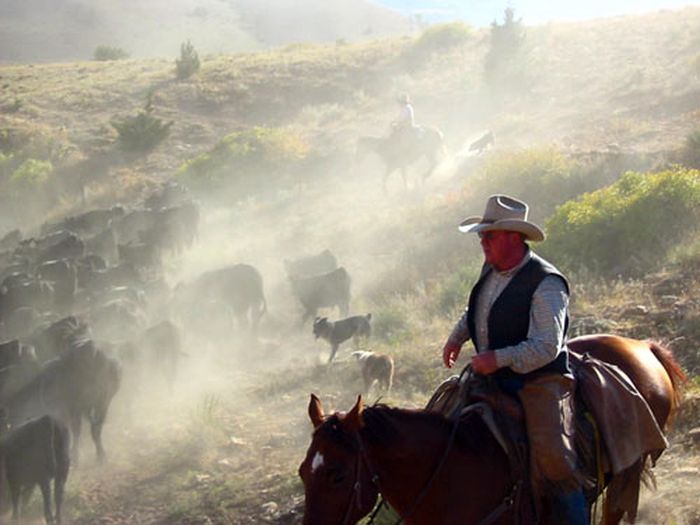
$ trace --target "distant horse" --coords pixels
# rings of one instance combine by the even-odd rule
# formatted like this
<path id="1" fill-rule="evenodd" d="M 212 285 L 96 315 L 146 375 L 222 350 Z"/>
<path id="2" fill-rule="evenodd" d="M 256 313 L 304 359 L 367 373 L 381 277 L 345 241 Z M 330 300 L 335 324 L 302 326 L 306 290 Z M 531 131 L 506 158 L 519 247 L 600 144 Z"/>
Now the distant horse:
<path id="1" fill-rule="evenodd" d="M 325 417 L 319 399 L 312 394 L 308 409 L 315 430 L 305 459 L 298 470 L 305 487 L 305 506 L 303 525 L 354 524 L 373 509 L 379 492 L 401 516 L 405 525 L 477 525 L 487 523 L 498 525 L 513 524 L 529 505 L 529 492 L 520 490 L 523 480 L 513 479 L 507 456 L 478 416 L 472 415 L 457 426 L 441 415 L 433 412 L 376 406 L 363 408 L 361 397 L 347 415 L 337 413 Z M 664 428 L 678 406 L 680 383 L 685 377 L 669 351 L 656 344 L 606 335 L 597 335 L 570 340 L 570 347 L 581 354 L 586 353 L 622 368 L 634 382 L 649 405 L 660 427 Z M 610 501 L 604 508 L 604 525 L 619 524 L 624 514 Z M 619 475 L 629 474 L 629 483 L 638 489 L 644 457 Z M 524 524 L 532 522 L 532 515 L 525 514 Z"/>
<path id="2" fill-rule="evenodd" d="M 386 193 L 387 178 L 396 170 L 400 170 L 405 187 L 407 187 L 407 169 L 416 162 L 424 158 L 428 160 L 429 166 L 420 178 L 422 184 L 437 166 L 440 154 L 444 153 L 443 134 L 438 128 L 425 126 L 410 134 L 396 133 L 385 137 L 365 136 L 358 138 L 356 148 L 356 161 L 360 161 L 369 153 L 376 154 L 382 161 L 385 166 L 383 181 L 383 188 Z"/>

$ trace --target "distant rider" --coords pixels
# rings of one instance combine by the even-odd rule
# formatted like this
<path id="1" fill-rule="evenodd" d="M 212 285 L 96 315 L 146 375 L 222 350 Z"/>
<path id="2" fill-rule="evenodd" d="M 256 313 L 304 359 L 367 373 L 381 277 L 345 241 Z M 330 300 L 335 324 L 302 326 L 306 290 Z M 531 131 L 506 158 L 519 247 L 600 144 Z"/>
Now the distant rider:
<path id="1" fill-rule="evenodd" d="M 391 131 L 391 137 L 402 144 L 410 143 L 410 141 L 417 137 L 417 126 L 415 125 L 414 110 L 413 106 L 408 95 L 404 93 L 400 95 L 396 99 L 400 109 L 397 119 L 392 122 Z"/>

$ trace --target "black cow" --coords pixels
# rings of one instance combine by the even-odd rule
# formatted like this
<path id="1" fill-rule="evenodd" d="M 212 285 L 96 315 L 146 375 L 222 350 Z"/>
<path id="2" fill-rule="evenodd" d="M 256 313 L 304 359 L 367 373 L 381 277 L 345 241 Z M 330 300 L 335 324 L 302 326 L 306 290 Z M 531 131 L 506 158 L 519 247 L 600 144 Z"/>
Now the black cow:
<path id="1" fill-rule="evenodd" d="M 125 211 L 122 206 L 116 205 L 109 209 L 97 209 L 88 211 L 78 215 L 69 217 L 57 223 L 49 224 L 44 224 L 41 229 L 43 235 L 61 229 L 65 229 L 77 234 L 86 235 L 93 235 L 103 230 L 109 226 L 112 221 L 124 216 Z"/>
<path id="2" fill-rule="evenodd" d="M 178 254 L 185 248 L 191 247 L 198 235 L 199 219 L 199 209 L 194 202 L 187 202 L 174 207 L 157 210 L 154 226 L 149 230 L 140 234 L 141 241 L 158 245 L 161 250 Z"/>
<path id="3" fill-rule="evenodd" d="M 37 279 L 27 280 L 23 279 L 10 285 L 5 284 L 0 287 L 0 318 L 4 318 L 17 308 L 29 306 L 41 310 L 49 307 L 54 303 L 53 287 L 50 283 Z"/>
<path id="4" fill-rule="evenodd" d="M 34 346 L 38 358 L 43 362 L 50 360 L 59 356 L 64 352 L 69 350 L 73 344 L 89 336 L 89 327 L 85 322 L 71 315 L 63 318 L 55 322 L 41 326 L 35 330 L 28 340 L 29 343 Z"/>
<path id="5" fill-rule="evenodd" d="M 14 523 L 19 523 L 21 516 L 20 497 L 27 499 L 34 487 L 39 484 L 43 498 L 45 520 L 47 524 L 60 524 L 65 482 L 68 476 L 70 465 L 70 439 L 68 430 L 64 424 L 55 418 L 47 415 L 29 421 L 11 430 L 3 436 L 0 445 L 0 452 L 12 502 Z M 55 516 L 52 512 L 50 483 L 53 478 L 54 482 Z"/>
<path id="6" fill-rule="evenodd" d="M 138 242 L 140 238 L 138 233 L 151 230 L 156 222 L 157 212 L 153 210 L 133 210 L 112 223 L 116 234 L 118 243 L 123 244 Z"/>
<path id="7" fill-rule="evenodd" d="M 40 367 L 34 348 L 30 345 L 26 345 L 15 339 L 0 344 L 0 406 L 3 400 L 7 400 L 33 379 L 39 373 Z"/>
<path id="8" fill-rule="evenodd" d="M 98 294 L 109 288 L 123 286 L 140 287 L 142 283 L 142 279 L 134 266 L 126 263 L 120 264 L 116 266 L 103 269 L 98 269 L 88 264 L 79 263 L 78 268 L 78 281 L 79 287 L 87 291 L 91 294 Z"/>
<path id="9" fill-rule="evenodd" d="M 98 255 L 107 261 L 116 262 L 118 257 L 117 241 L 115 231 L 111 228 L 106 228 L 105 230 L 90 237 L 85 239 L 85 253 Z"/>
<path id="10" fill-rule="evenodd" d="M 11 250 L 15 249 L 22 239 L 22 235 L 20 229 L 15 229 L 10 231 L 1 238 L 0 239 L 0 250 Z"/>
<path id="11" fill-rule="evenodd" d="M 159 188 L 150 194 L 144 201 L 144 207 L 148 209 L 157 210 L 164 208 L 169 208 L 191 200 L 191 194 L 187 188 L 176 182 L 168 181 Z"/>
<path id="12" fill-rule="evenodd" d="M 84 250 L 84 243 L 77 235 L 70 233 L 69 235 L 59 242 L 43 250 L 40 250 L 35 260 L 38 264 L 47 261 L 62 259 L 75 259 L 83 256 Z"/>
<path id="13" fill-rule="evenodd" d="M 105 305 L 115 301 L 126 301 L 132 305 L 143 308 L 145 308 L 147 303 L 145 292 L 140 288 L 128 286 L 116 286 L 105 289 L 101 292 L 94 302 L 97 306 Z"/>
<path id="14" fill-rule="evenodd" d="M 345 268 L 341 267 L 331 272 L 315 276 L 290 279 L 293 291 L 301 303 L 304 309 L 302 324 L 308 319 L 315 317 L 319 308 L 337 306 L 342 316 L 347 316 L 349 309 L 351 279 Z"/>
<path id="15" fill-rule="evenodd" d="M 60 230 L 53 231 L 41 237 L 37 238 L 32 237 L 21 241 L 15 252 L 18 255 L 22 255 L 35 259 L 38 254 L 47 250 L 71 237 L 75 237 L 74 233 L 64 229 L 58 229 Z"/>
<path id="16" fill-rule="evenodd" d="M 161 263 L 161 256 L 159 246 L 153 243 L 138 242 L 140 243 L 118 244 L 118 254 L 120 262 L 124 264 L 130 264 L 138 270 L 153 270 L 159 268 Z"/>
<path id="17" fill-rule="evenodd" d="M 6 264 L 0 263 L 0 280 L 3 280 L 11 275 L 18 274 L 30 274 L 33 266 L 29 258 L 22 256 L 13 256 Z"/>
<path id="18" fill-rule="evenodd" d="M 326 249 L 320 253 L 315 255 L 300 258 L 293 260 L 284 260 L 284 264 L 287 275 L 291 278 L 308 277 L 327 273 L 337 269 L 337 261 L 335 256 L 330 250 Z"/>
<path id="19" fill-rule="evenodd" d="M 36 270 L 36 275 L 40 278 L 52 284 L 54 292 L 54 304 L 57 312 L 62 313 L 69 312 L 72 308 L 77 286 L 77 270 L 75 265 L 68 259 L 62 259 L 47 261 L 39 265 Z"/>
<path id="20" fill-rule="evenodd" d="M 23 285 L 32 281 L 33 277 L 29 273 L 25 271 L 16 271 L 18 272 L 13 272 L 4 276 L 0 285 L 0 289 Z"/>
<path id="21" fill-rule="evenodd" d="M 31 362 L 36 362 L 36 357 L 34 349 L 31 345 L 22 344 L 18 339 L 13 340 L 0 343 L 0 370 L 9 366 L 15 365 L 30 361 Z"/>
<path id="22" fill-rule="evenodd" d="M 102 442 L 101 435 L 108 409 L 112 399 L 119 389 L 121 378 L 121 366 L 117 360 L 108 356 L 94 345 L 93 340 L 86 340 L 75 343 L 59 357 L 44 363 L 37 376 L 6 401 L 4 406 L 7 410 L 10 422 L 17 423 L 29 418 L 50 414 L 69 425 L 73 438 L 73 458 L 77 461 L 78 448 L 81 429 L 82 417 L 86 417 L 90 423 L 92 439 L 95 445 L 99 461 L 103 462 L 106 456 Z"/>
<path id="23" fill-rule="evenodd" d="M 24 306 L 12 310 L 6 315 L 2 321 L 2 330 L 0 334 L 1 339 L 6 340 L 11 339 L 28 337 L 40 321 L 41 316 L 36 308 L 29 306 Z"/>
<path id="24" fill-rule="evenodd" d="M 190 283 L 178 286 L 175 291 L 175 297 L 178 308 L 188 314 L 195 313 L 200 306 L 208 302 L 221 303 L 229 307 L 238 321 L 240 327 L 256 335 L 259 322 L 267 309 L 263 288 L 263 281 L 261 275 L 253 266 L 246 264 L 236 264 L 220 269 L 206 272 Z"/>

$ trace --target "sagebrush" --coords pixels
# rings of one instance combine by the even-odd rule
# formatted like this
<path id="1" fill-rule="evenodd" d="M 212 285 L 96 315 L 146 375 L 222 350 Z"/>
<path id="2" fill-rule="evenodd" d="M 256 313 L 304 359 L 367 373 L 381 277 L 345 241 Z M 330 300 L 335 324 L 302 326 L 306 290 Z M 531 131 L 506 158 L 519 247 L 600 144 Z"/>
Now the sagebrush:
<path id="1" fill-rule="evenodd" d="M 670 249 L 682 239 L 696 233 L 700 216 L 700 171 L 679 167 L 660 172 L 652 173 L 627 172 L 616 184 L 583 195 L 560 206 L 546 223 L 547 238 L 541 251 L 564 268 L 572 270 L 586 269 L 605 276 L 642 274 L 657 269 L 665 261 Z"/>
<path id="2" fill-rule="evenodd" d="M 153 149 L 169 135 L 170 129 L 174 122 L 172 121 L 165 121 L 153 115 L 154 110 L 153 103 L 153 94 L 152 92 L 147 96 L 147 100 L 142 110 L 137 115 L 128 117 L 121 119 L 114 118 L 111 123 L 118 133 L 118 141 L 121 148 L 126 151 L 131 152 L 147 152 Z"/>

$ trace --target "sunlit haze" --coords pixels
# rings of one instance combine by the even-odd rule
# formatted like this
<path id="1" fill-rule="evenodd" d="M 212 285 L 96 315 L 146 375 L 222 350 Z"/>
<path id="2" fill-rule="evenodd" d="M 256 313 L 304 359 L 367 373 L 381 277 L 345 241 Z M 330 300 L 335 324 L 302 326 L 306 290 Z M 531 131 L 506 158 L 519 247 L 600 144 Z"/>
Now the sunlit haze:
<path id="1" fill-rule="evenodd" d="M 500 20 L 505 7 L 511 7 L 516 11 L 516 16 L 521 17 L 526 24 L 538 24 L 555 21 L 580 20 L 629 14 L 650 12 L 666 9 L 672 9 L 692 5 L 700 5 L 699 0 L 599 0 L 577 1 L 568 0 L 562 1 L 534 0 L 471 0 L 465 1 L 449 0 L 372 0 L 377 4 L 390 7 L 406 15 L 420 16 L 427 21 L 435 22 L 460 19 L 476 26 L 486 26 L 494 20 Z"/>

